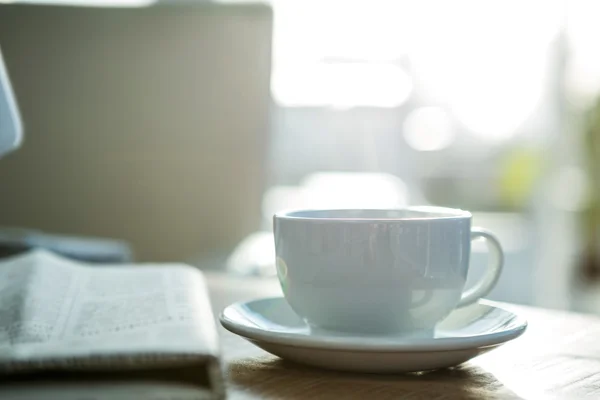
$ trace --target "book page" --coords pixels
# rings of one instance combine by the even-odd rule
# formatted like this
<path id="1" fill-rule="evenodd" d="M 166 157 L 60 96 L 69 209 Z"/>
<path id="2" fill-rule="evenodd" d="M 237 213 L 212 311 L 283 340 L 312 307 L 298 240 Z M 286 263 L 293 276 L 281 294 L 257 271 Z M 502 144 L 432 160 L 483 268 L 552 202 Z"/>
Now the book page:
<path id="1" fill-rule="evenodd" d="M 0 263 L 0 362 L 36 359 L 97 358 L 93 363 L 112 362 L 119 355 L 124 356 L 119 365 L 125 368 L 130 364 L 137 365 L 144 359 L 150 363 L 156 363 L 157 355 L 174 362 L 183 358 L 201 355 L 214 356 L 218 351 L 216 331 L 203 276 L 200 271 L 184 265 L 106 266 L 91 266 L 65 259 L 44 251 L 35 252 Z"/>
<path id="2" fill-rule="evenodd" d="M 59 339 L 62 335 L 62 328 L 73 302 L 78 282 L 77 272 L 68 264 L 61 263 L 53 257 L 46 257 L 42 254 L 33 254 L 29 256 L 12 258 L 0 264 L 0 350 L 20 344 L 35 343 L 43 343 Z M 1 351 L 0 355 L 4 355 L 7 351 Z"/>
<path id="3" fill-rule="evenodd" d="M 216 396 L 211 390 L 176 383 L 127 381 L 116 384 L 106 382 L 82 381 L 75 383 L 65 384 L 59 381 L 49 382 L 38 382 L 34 385 L 21 382 L 0 385 L 0 398 L 14 400 L 129 400 L 133 399 L 154 400 L 213 400 L 222 397 Z"/>

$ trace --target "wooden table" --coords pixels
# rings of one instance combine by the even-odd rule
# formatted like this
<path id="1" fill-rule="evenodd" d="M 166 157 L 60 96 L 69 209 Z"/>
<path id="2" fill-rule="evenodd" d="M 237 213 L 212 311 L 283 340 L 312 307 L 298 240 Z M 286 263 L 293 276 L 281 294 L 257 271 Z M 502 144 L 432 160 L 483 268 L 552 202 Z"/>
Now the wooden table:
<path id="1" fill-rule="evenodd" d="M 225 372 L 229 399 L 452 399 L 578 399 L 583 398 L 600 399 L 600 318 L 513 305 L 503 305 L 529 319 L 529 328 L 523 336 L 493 351 L 456 368 L 423 374 L 393 375 L 378 375 L 342 373 L 306 367 L 284 361 L 263 351 L 219 326 L 224 359 L 223 367 Z M 226 306 L 233 302 L 281 293 L 276 280 L 268 278 L 235 277 L 211 272 L 208 277 L 215 316 Z"/>

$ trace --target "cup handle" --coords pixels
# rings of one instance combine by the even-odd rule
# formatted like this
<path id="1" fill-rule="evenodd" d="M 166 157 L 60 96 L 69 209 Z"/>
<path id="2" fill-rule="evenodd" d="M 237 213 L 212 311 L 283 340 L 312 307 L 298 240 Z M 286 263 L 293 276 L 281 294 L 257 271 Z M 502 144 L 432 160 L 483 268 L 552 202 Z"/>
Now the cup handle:
<path id="1" fill-rule="evenodd" d="M 490 256 L 486 273 L 478 283 L 463 293 L 457 307 L 462 307 L 473 303 L 489 293 L 496 284 L 501 274 L 504 262 L 504 254 L 499 241 L 494 235 L 485 229 L 477 228 L 471 228 L 471 240 L 479 238 L 484 238 L 488 245 Z"/>

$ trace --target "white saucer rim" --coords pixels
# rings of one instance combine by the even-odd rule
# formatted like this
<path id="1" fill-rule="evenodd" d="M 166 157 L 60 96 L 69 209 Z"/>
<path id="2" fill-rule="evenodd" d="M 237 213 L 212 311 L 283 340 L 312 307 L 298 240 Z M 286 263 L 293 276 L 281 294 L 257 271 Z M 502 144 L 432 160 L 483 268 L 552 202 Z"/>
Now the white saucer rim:
<path id="1" fill-rule="evenodd" d="M 497 346 L 517 338 L 526 331 L 528 324 L 527 320 L 518 314 L 503 307 L 492 301 L 486 300 L 478 300 L 479 304 L 499 309 L 516 317 L 515 327 L 503 331 L 490 333 L 468 338 L 461 337 L 409 340 L 405 342 L 387 343 L 380 343 L 364 341 L 364 337 L 350 337 L 344 338 L 336 337 L 329 340 L 322 337 L 315 337 L 285 332 L 273 332 L 262 329 L 239 324 L 225 316 L 226 310 L 233 307 L 238 307 L 252 302 L 269 300 L 286 301 L 282 296 L 271 296 L 245 301 L 235 302 L 226 307 L 219 315 L 219 321 L 224 328 L 251 341 L 257 341 L 272 344 L 314 349 L 361 352 L 427 352 L 456 351 Z"/>

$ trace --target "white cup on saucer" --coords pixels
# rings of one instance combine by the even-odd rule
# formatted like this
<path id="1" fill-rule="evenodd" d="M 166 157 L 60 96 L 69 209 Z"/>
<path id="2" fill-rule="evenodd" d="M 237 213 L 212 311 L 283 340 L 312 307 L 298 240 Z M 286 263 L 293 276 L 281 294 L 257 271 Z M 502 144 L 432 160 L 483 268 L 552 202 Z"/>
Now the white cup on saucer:
<path id="1" fill-rule="evenodd" d="M 494 235 L 483 229 L 471 227 L 472 213 L 462 210 L 429 206 L 382 210 L 357 209 L 284 211 L 274 214 L 274 229 L 278 276 L 285 298 L 293 310 L 314 329 L 367 334 L 431 334 L 437 324 L 455 309 L 475 302 L 489 292 L 497 282 L 503 266 L 503 252 L 500 244 Z M 491 255 L 489 267 L 481 281 L 465 292 L 472 240 L 477 238 L 486 238 Z"/>

